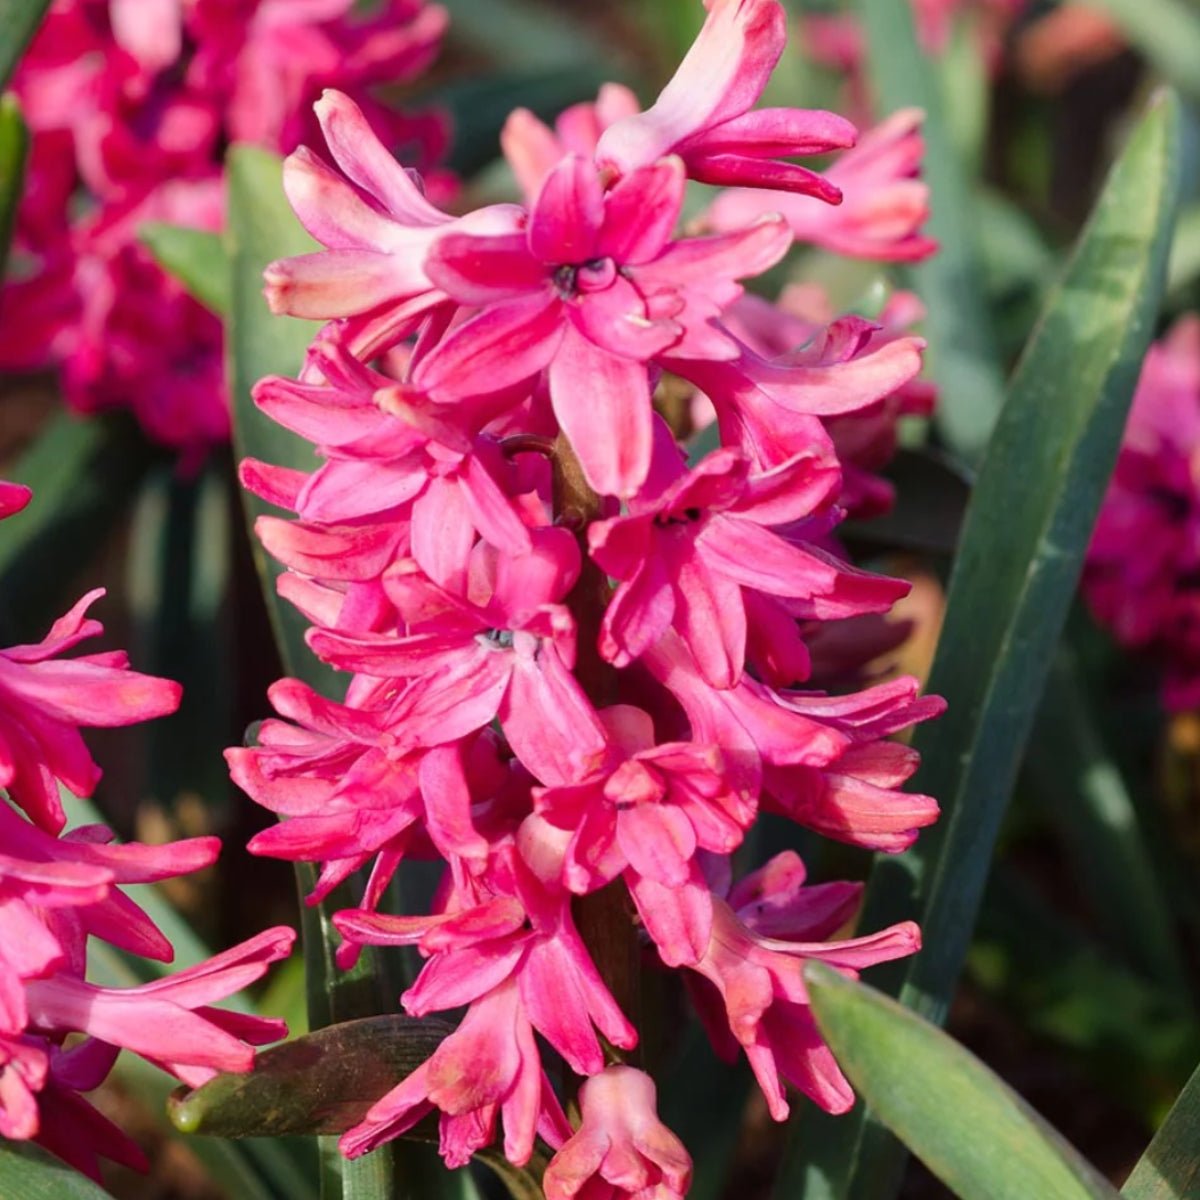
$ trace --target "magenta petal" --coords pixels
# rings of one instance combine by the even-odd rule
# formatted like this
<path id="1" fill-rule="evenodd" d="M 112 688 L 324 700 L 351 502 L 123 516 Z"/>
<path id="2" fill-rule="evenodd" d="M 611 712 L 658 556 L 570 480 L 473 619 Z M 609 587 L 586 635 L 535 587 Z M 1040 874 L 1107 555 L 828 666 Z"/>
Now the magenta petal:
<path id="1" fill-rule="evenodd" d="M 637 265 L 651 260 L 659 254 L 670 238 L 681 212 L 686 184 L 686 174 L 682 161 L 674 156 L 646 167 L 640 168 L 622 179 L 606 196 L 604 222 L 597 247 L 598 255 L 611 258 L 621 264 Z"/>
<path id="2" fill-rule="evenodd" d="M 310 235 L 329 249 L 369 249 L 381 251 L 393 248 L 403 230 L 396 222 L 372 206 L 338 174 L 304 146 L 286 159 L 284 165 L 284 188 L 291 206 Z"/>
<path id="3" fill-rule="evenodd" d="M 410 226 L 433 226 L 452 220 L 429 203 L 411 173 L 402 166 L 380 141 L 359 107 L 345 94 L 329 88 L 314 107 L 334 160 L 349 178 L 376 198 L 402 224 Z"/>
<path id="4" fill-rule="evenodd" d="M 653 879 L 669 887 L 680 886 L 688 881 L 691 861 L 697 849 L 696 837 L 691 823 L 680 809 L 667 804 L 639 803 L 618 815 L 618 843 L 633 870 L 642 876 Z"/>
<path id="5" fill-rule="evenodd" d="M 423 494 L 412 505 L 412 554 L 419 566 L 433 581 L 449 591 L 459 594 L 466 592 L 468 561 L 476 539 L 470 508 L 462 491 L 453 479 L 431 478 Z"/>
<path id="6" fill-rule="evenodd" d="M 614 354 L 645 363 L 680 341 L 683 330 L 675 321 L 668 319 L 649 319 L 645 301 L 634 284 L 619 275 L 611 285 L 602 291 L 586 294 L 571 304 L 568 310 L 578 329 L 592 342 Z"/>
<path id="7" fill-rule="evenodd" d="M 600 638 L 600 649 L 603 657 L 618 667 L 625 667 L 656 643 L 670 626 L 675 612 L 675 599 L 670 576 L 660 555 L 652 554 L 637 568 L 631 578 L 617 589 L 604 614 Z"/>
<path id="8" fill-rule="evenodd" d="M 547 785 L 567 784 L 587 773 L 602 757 L 605 747 L 604 732 L 593 707 L 575 679 L 566 668 L 553 645 L 542 643 L 536 657 L 519 657 L 498 715 L 514 752 L 535 777 Z"/>
<path id="9" fill-rule="evenodd" d="M 596 167 L 591 160 L 572 154 L 560 162 L 546 178 L 533 208 L 528 231 L 530 253 L 546 264 L 581 264 L 597 257 L 597 240 L 605 215 L 605 199 Z"/>
<path id="10" fill-rule="evenodd" d="M 745 609 L 739 585 L 719 571 L 712 569 L 704 556 L 698 552 L 677 558 L 675 576 L 676 604 L 675 625 L 691 650 L 702 673 L 710 685 L 719 689 L 729 689 L 740 679 L 744 664 L 746 637 Z"/>
<path id="11" fill-rule="evenodd" d="M 748 111 L 761 95 L 787 43 L 786 16 L 777 0 L 714 0 L 702 30 L 674 76 L 648 111 L 616 122 L 602 135 L 596 150 L 596 160 L 602 164 L 611 164 L 624 173 L 655 161 L 686 140 Z"/>
<path id="12" fill-rule="evenodd" d="M 563 336 L 561 301 L 548 292 L 487 309 L 455 330 L 424 359 L 413 377 L 416 385 L 428 391 L 435 400 L 454 401 L 460 396 L 493 394 L 535 376 L 553 359 Z"/>
<path id="13" fill-rule="evenodd" d="M 713 915 L 712 896 L 695 869 L 692 881 L 682 887 L 667 887 L 650 878 L 640 877 L 630 881 L 630 890 L 646 930 L 656 945 L 660 958 L 668 967 L 692 966 L 701 959 L 708 947 L 712 931 Z"/>
<path id="14" fill-rule="evenodd" d="M 550 367 L 550 389 L 555 415 L 578 456 L 590 486 L 603 495 L 631 496 L 640 488 L 649 471 L 653 439 L 651 396 L 647 369 L 643 364 L 620 358 L 594 345 L 570 327 Z"/>
<path id="15" fill-rule="evenodd" d="M 731 233 L 683 239 L 674 242 L 654 261 L 637 269 L 637 279 L 659 281 L 667 287 L 708 284 L 715 280 L 748 278 L 761 274 L 777 263 L 787 254 L 792 242 L 792 233 L 784 220 L 776 216 L 767 216 L 748 228 Z"/>
<path id="16" fill-rule="evenodd" d="M 806 597 L 831 591 L 837 582 L 838 572 L 833 562 L 809 554 L 770 531 L 752 522 L 717 516 L 710 521 L 697 541 L 697 549 L 709 566 L 737 583 L 769 594 L 791 598 Z"/>
<path id="17" fill-rule="evenodd" d="M 449 233 L 438 237 L 425 260 L 425 271 L 431 281 L 460 303 L 480 306 L 513 300 L 547 286 L 548 280 L 547 267 L 529 252 L 525 233 L 517 233 L 488 237 L 459 233 Z"/>
<path id="18" fill-rule="evenodd" d="M 267 298 L 273 312 L 310 319 L 329 319 L 365 313 L 389 301 L 396 301 L 428 288 L 429 284 L 419 260 L 361 249 L 323 251 L 282 260 L 269 265 L 264 274 Z"/>

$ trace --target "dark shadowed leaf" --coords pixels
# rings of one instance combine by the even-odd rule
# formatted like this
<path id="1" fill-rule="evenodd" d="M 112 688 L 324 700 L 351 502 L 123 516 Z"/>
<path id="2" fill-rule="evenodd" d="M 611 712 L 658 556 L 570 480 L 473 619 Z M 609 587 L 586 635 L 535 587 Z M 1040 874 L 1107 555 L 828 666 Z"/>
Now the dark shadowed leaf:
<path id="1" fill-rule="evenodd" d="M 1200 8 L 1188 0 L 1089 0 L 1090 6 L 1107 13 L 1132 45 L 1141 51 L 1167 82 L 1174 84 L 1192 99 L 1200 99 Z"/>
<path id="2" fill-rule="evenodd" d="M 504 123 L 516 107 L 528 108 L 544 121 L 551 122 L 565 108 L 575 103 L 594 98 L 609 74 L 592 65 L 583 64 L 577 67 L 495 74 L 459 80 L 428 95 L 429 102 L 446 110 L 451 118 L 454 132 L 449 164 L 456 172 L 470 177 L 500 155 L 499 139 Z"/>

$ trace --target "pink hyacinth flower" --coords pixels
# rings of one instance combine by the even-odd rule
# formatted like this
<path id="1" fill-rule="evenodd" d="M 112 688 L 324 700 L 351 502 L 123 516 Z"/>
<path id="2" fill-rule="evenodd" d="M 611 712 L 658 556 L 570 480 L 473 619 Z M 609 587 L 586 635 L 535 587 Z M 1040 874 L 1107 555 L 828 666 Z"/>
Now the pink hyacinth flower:
<path id="1" fill-rule="evenodd" d="M 919 232 L 929 216 L 929 186 L 918 177 L 924 150 L 920 129 L 924 114 L 915 108 L 898 111 L 863 136 L 857 145 L 839 158 L 824 174 L 843 191 L 843 203 L 836 207 L 821 204 L 804 195 L 735 189 L 720 193 L 707 214 L 707 221 L 717 230 L 739 228 L 763 214 L 776 211 L 784 216 L 797 239 L 837 254 L 876 261 L 911 262 L 924 259 L 937 251 L 937 242 Z"/>
<path id="2" fill-rule="evenodd" d="M 538 1133 L 552 1145 L 562 1144 L 571 1129 L 542 1067 L 532 1027 L 525 1017 L 517 987 L 509 980 L 472 1003 L 464 1019 L 425 1063 L 371 1107 L 364 1119 L 340 1138 L 339 1147 L 348 1158 L 355 1158 L 402 1134 L 433 1110 L 440 1110 L 440 1152 L 450 1167 L 465 1167 L 474 1153 L 493 1142 L 497 1117 L 503 1116 L 505 1157 L 517 1165 L 530 1160 Z"/>
<path id="3" fill-rule="evenodd" d="M 501 147 L 528 203 L 535 201 L 547 176 L 566 156 L 573 155 L 594 158 L 599 140 L 605 130 L 623 118 L 635 115 L 641 111 L 636 95 L 624 85 L 609 83 L 602 86 L 595 101 L 584 102 L 568 108 L 557 117 L 552 130 L 527 109 L 515 109 L 507 120 L 501 135 Z"/>
<path id="4" fill-rule="evenodd" d="M 397 162 L 372 129 L 359 106 L 339 91 L 327 90 L 314 108 L 329 149 L 344 178 L 305 147 L 298 150 L 285 161 L 284 186 L 293 208 L 309 233 L 327 249 L 270 264 L 265 273 L 267 299 L 273 311 L 313 319 L 362 317 L 355 335 L 384 349 L 407 335 L 414 320 L 445 300 L 425 271 L 425 254 L 438 236 L 458 224 L 428 201 L 417 178 Z M 465 227 L 488 232 L 506 232 L 517 227 L 519 212 L 514 206 L 497 206 L 478 213 Z"/>
<path id="5" fill-rule="evenodd" d="M 870 611 L 885 612 L 908 590 L 904 582 L 865 574 L 796 543 L 770 529 L 806 519 L 835 493 L 841 480 L 834 462 L 816 455 L 799 456 L 769 472 L 751 475 L 751 463 L 736 450 L 716 450 L 688 473 L 672 440 L 660 423 L 656 464 L 645 489 L 630 504 L 630 515 L 593 523 L 589 529 L 590 552 L 607 574 L 623 581 L 606 611 L 601 636 L 601 652 L 618 666 L 625 666 L 652 646 L 673 623 L 713 687 L 729 688 L 741 678 L 748 632 L 744 589 L 807 603 L 811 616 L 828 619 Z"/>
<path id="6" fill-rule="evenodd" d="M 842 884 L 800 890 L 803 874 L 789 871 L 776 883 L 791 892 L 790 903 L 769 903 L 765 915 L 779 932 L 772 936 L 757 933 L 723 900 L 714 898 L 713 939 L 694 969 L 703 980 L 692 991 L 717 1050 L 727 1053 L 739 1046 L 745 1052 L 774 1119 L 784 1121 L 790 1112 L 782 1080 L 791 1083 L 827 1112 L 844 1113 L 854 1104 L 854 1094 L 815 1025 L 803 979 L 803 963 L 809 959 L 821 960 L 854 978 L 865 967 L 913 954 L 921 947 L 917 926 L 908 921 L 869 936 L 841 941 L 825 941 L 852 913 L 858 898 Z M 762 911 L 762 900 L 750 907 L 753 914 Z"/>
<path id="7" fill-rule="evenodd" d="M 1082 586 L 1083 594 L 1096 618 L 1124 645 L 1148 652 L 1161 662 L 1165 671 L 1163 698 L 1169 710 L 1185 710 L 1200 705 L 1200 596 L 1195 586 L 1200 559 L 1200 316 L 1180 317 L 1166 337 L 1152 346 L 1145 359 L 1120 453 L 1088 551 Z"/>
<path id="8" fill-rule="evenodd" d="M 404 634 L 346 633 L 317 628 L 309 632 L 308 643 L 320 657 L 336 666 L 380 679 L 418 679 L 425 703 L 436 703 L 443 711 L 457 707 L 472 721 L 469 733 L 497 717 L 517 757 L 541 781 L 552 784 L 573 779 L 603 751 L 603 733 L 590 702 L 571 673 L 575 658 L 575 623 L 560 601 L 579 575 L 579 554 L 576 542 L 564 528 L 533 530 L 530 554 L 502 556 L 480 542 L 473 553 L 472 591 L 463 599 L 430 582 L 412 563 L 400 563 L 386 574 L 383 587 L 401 615 Z"/>
<path id="9" fill-rule="evenodd" d="M 710 321 L 742 291 L 735 280 L 761 273 L 786 253 L 791 237 L 781 221 L 767 218 L 747 229 L 718 237 L 671 240 L 683 202 L 685 180 L 682 162 L 671 157 L 630 172 L 608 192 L 593 162 L 571 155 L 547 176 L 524 231 L 492 236 L 450 231 L 435 240 L 424 268 L 430 279 L 459 304 L 483 309 L 478 315 L 452 331 L 417 367 L 413 381 L 438 401 L 498 389 L 531 379 L 545 368 L 555 417 L 577 452 L 591 486 L 601 494 L 630 495 L 642 484 L 649 468 L 652 437 L 651 387 L 646 365 L 667 352 L 717 359 L 737 358 L 737 345 Z"/>
<path id="10" fill-rule="evenodd" d="M 105 591 L 98 589 L 88 594 L 51 628 L 43 642 L 0 650 L 0 783 L 33 820 L 52 833 L 61 829 L 66 820 L 57 789 L 60 783 L 77 796 L 91 796 L 101 774 L 80 737 L 79 727 L 111 727 L 128 725 L 173 713 L 179 704 L 181 690 L 177 683 L 131 672 L 123 652 L 107 652 L 70 659 L 58 658 L 81 642 L 104 632 L 100 622 L 86 617 L 87 610 Z"/>
<path id="11" fill-rule="evenodd" d="M 710 12 L 699 35 L 674 76 L 649 110 L 619 120 L 603 132 L 596 147 L 595 162 L 618 175 L 626 175 L 672 154 L 681 157 L 692 179 L 715 185 L 765 187 L 810 194 L 836 205 L 840 200 L 839 190 L 815 172 L 779 159 L 824 153 L 854 144 L 855 128 L 842 118 L 827 112 L 786 109 L 753 110 L 786 46 L 786 14 L 777 0 L 705 0 Z"/>
<path id="12" fill-rule="evenodd" d="M 656 1089 L 653 1080 L 643 1072 L 626 1066 L 611 1066 L 585 1083 L 578 1094 L 582 1118 L 579 1130 L 557 1152 L 546 1171 L 544 1181 L 545 1200 L 634 1200 L 649 1196 L 657 1200 L 682 1200 L 690 1187 L 692 1162 L 680 1140 L 657 1118 Z"/>
<path id="13" fill-rule="evenodd" d="M 734 852 L 757 813 L 753 797 L 727 781 L 722 757 L 717 747 L 691 743 L 656 744 L 653 722 L 647 713 L 630 706 L 614 706 L 599 713 L 611 738 L 609 756 L 599 771 L 575 784 L 534 790 L 535 811 L 557 830 L 567 831 L 570 836 L 550 840 L 549 853 L 561 855 L 561 877 L 567 888 L 581 895 L 594 891 L 623 875 L 649 936 L 658 944 L 663 960 L 675 966 L 695 959 L 694 947 L 707 945 L 711 922 L 709 890 L 696 855 L 701 851 L 727 855 Z M 659 902 L 663 891 L 686 893 L 686 902 L 664 908 Z M 683 914 L 686 928 L 660 921 L 661 913 Z M 527 822 L 522 831 L 531 839 L 546 836 L 537 825 Z"/>

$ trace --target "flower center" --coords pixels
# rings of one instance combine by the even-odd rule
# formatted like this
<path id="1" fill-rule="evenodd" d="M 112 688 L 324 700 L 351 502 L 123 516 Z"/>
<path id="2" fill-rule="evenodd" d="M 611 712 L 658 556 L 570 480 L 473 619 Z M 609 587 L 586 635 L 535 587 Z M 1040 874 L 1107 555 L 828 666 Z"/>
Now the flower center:
<path id="1" fill-rule="evenodd" d="M 558 295 L 565 300 L 573 299 L 581 293 L 586 294 L 605 290 L 613 284 L 617 275 L 617 267 L 611 258 L 599 258 L 580 264 L 565 264 L 557 268 L 553 276 L 553 284 Z"/>

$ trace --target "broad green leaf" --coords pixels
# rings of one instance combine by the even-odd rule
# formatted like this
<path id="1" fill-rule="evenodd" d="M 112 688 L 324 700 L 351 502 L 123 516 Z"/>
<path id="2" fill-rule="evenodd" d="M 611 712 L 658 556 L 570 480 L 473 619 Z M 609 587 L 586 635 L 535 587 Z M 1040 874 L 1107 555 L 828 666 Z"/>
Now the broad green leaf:
<path id="1" fill-rule="evenodd" d="M 967 950 L 998 831 L 1074 589 L 1090 533 L 1115 458 L 1139 369 L 1161 297 L 1179 188 L 1179 101 L 1166 94 L 1157 98 L 1129 141 L 1019 363 L 971 500 L 949 588 L 947 613 L 928 689 L 948 699 L 948 713 L 917 732 L 923 765 L 914 786 L 939 798 L 942 818 L 906 855 L 876 861 L 864 907 L 862 927 L 873 930 L 905 916 L 919 919 L 925 948 L 911 960 L 885 968 L 876 977 L 884 988 L 935 1021 L 943 1020 Z M 873 1200 L 893 1195 L 903 1169 L 903 1149 L 858 1111 L 834 1124 L 811 1118 L 814 1155 L 805 1166 L 806 1200 L 831 1196 Z M 781 1179 L 780 1196 L 800 1193 L 800 1180 L 789 1173 Z"/>
<path id="2" fill-rule="evenodd" d="M 149 222 L 140 227 L 139 236 L 163 270 L 179 281 L 193 297 L 216 315 L 226 317 L 230 308 L 230 265 L 221 234 L 158 222 Z"/>
<path id="3" fill-rule="evenodd" d="M 1163 77 L 1193 99 L 1200 99 L 1200 8 L 1186 0 L 1089 0 L 1089 6 L 1108 14 L 1130 42 L 1142 52 Z"/>
<path id="4" fill-rule="evenodd" d="M 254 1072 L 245 1075 L 222 1074 L 196 1090 L 176 1092 L 168 1109 L 172 1123 L 184 1132 L 229 1138 L 252 1136 L 277 1137 L 292 1134 L 341 1134 L 362 1120 L 369 1108 L 431 1055 L 453 1027 L 442 1021 L 391 1015 L 366 1018 L 330 1026 L 258 1053 Z"/>
<path id="5" fill-rule="evenodd" d="M 1081 681 L 1074 653 L 1065 643 L 1057 654 L 1032 731 L 1027 757 L 1030 779 L 1040 795 L 1041 806 L 1056 818 L 1063 842 L 1091 908 L 1106 935 L 1132 965 L 1154 981 L 1181 995 L 1187 995 L 1186 972 L 1173 926 L 1169 902 L 1120 770 L 1106 751 Z"/>
<path id="6" fill-rule="evenodd" d="M 943 1016 L 969 939 L 996 834 L 1071 600 L 1090 534 L 1118 449 L 1130 401 L 1161 297 L 1178 190 L 1179 102 L 1166 94 L 1156 99 L 1118 162 L 1062 280 L 1055 289 L 1010 384 L 1009 397 L 973 494 L 949 588 L 947 615 L 929 689 L 949 700 L 947 716 L 922 728 L 917 738 L 924 764 L 917 784 L 940 799 L 944 816 L 908 857 L 905 865 L 919 876 L 926 949 L 909 964 L 906 998 L 931 1013 Z"/>
<path id="7" fill-rule="evenodd" d="M 232 270 L 227 331 L 227 342 L 234 423 L 234 444 L 238 459 L 249 456 L 277 465 L 304 470 L 314 469 L 318 463 L 311 445 L 258 412 L 251 399 L 252 386 L 267 375 L 295 376 L 302 367 L 306 350 L 320 327 L 317 323 L 271 315 L 263 295 L 263 270 L 276 259 L 319 249 L 299 224 L 282 191 L 282 161 L 273 153 L 247 145 L 236 145 L 227 156 L 228 194 L 227 250 Z M 338 694 L 338 675 L 315 659 L 303 641 L 307 622 L 294 608 L 278 599 L 274 584 L 283 569 L 265 554 L 253 532 L 253 522 L 273 509 L 243 490 L 252 546 L 285 670 L 327 694 Z"/>
<path id="8" fill-rule="evenodd" d="M 993 1071 L 943 1031 L 877 990 L 850 980 L 816 960 L 806 965 L 805 978 L 818 1027 L 853 1086 L 887 1125 L 957 1197 L 968 1200 L 1114 1200 L 1118 1195 L 1103 1177 Z"/>
<path id="9" fill-rule="evenodd" d="M 925 110 L 925 139 L 924 176 L 931 189 L 932 214 L 925 230 L 941 244 L 939 253 L 912 269 L 912 278 L 928 310 L 925 327 L 929 342 L 928 361 L 930 371 L 942 390 L 936 420 L 950 446 L 970 461 L 981 456 L 1003 401 L 1003 380 L 997 362 L 982 285 L 972 191 L 943 107 L 939 77 L 917 45 L 911 6 L 891 0 L 855 0 L 867 37 L 869 75 L 881 115 L 912 105 Z"/>
<path id="10" fill-rule="evenodd" d="M 1181 213 L 1177 226 L 1175 239 L 1170 259 L 1168 277 L 1168 291 L 1173 294 L 1200 278 L 1200 204 L 1194 204 Z"/>
<path id="11" fill-rule="evenodd" d="M 22 55 L 35 34 L 52 0 L 0 0 L 0 90 L 7 86 Z"/>
<path id="12" fill-rule="evenodd" d="M 49 419 L 29 448 L 5 470 L 5 478 L 34 487 L 34 498 L 24 511 L 4 523 L 0 538 L 0 644 L 12 644 L 43 636 L 55 615 L 77 599 L 76 577 L 87 565 L 87 548 L 98 547 L 129 507 L 156 453 L 126 413 L 83 419 L 61 411 Z"/>
<path id="13" fill-rule="evenodd" d="M 27 1143 L 6 1141 L 0 1137 L 0 1195 L 7 1200 L 113 1200 L 109 1193 L 90 1180 L 39 1147 Z"/>
<path id="14" fill-rule="evenodd" d="M 29 146 L 29 134 L 22 117 L 18 101 L 10 94 L 0 96 L 0 279 L 3 278 L 22 194 Z"/>
<path id="15" fill-rule="evenodd" d="M 1200 1195 L 1200 1067 L 1189 1080 L 1147 1150 L 1142 1156 L 1122 1189 L 1121 1194 L 1131 1200 L 1193 1200 Z"/>

